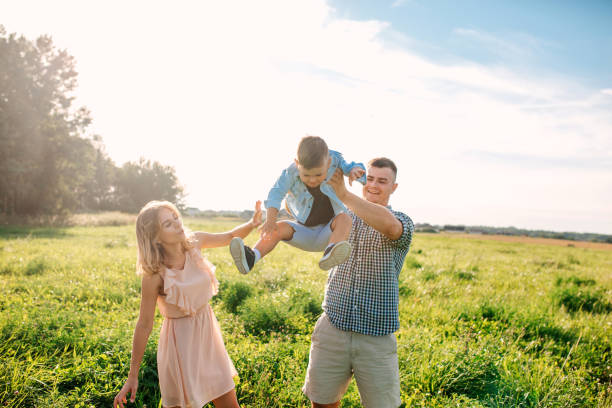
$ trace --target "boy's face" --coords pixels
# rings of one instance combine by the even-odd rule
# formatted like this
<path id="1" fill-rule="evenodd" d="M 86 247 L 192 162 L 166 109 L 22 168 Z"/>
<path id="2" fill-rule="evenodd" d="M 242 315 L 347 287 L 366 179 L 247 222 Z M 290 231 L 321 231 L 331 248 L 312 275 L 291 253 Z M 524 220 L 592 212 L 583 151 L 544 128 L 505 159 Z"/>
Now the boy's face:
<path id="1" fill-rule="evenodd" d="M 302 166 L 296 159 L 295 162 L 296 163 L 301 181 L 308 187 L 313 188 L 319 186 L 326 178 L 329 167 L 331 163 L 331 159 L 329 156 L 320 166 L 308 169 Z"/>

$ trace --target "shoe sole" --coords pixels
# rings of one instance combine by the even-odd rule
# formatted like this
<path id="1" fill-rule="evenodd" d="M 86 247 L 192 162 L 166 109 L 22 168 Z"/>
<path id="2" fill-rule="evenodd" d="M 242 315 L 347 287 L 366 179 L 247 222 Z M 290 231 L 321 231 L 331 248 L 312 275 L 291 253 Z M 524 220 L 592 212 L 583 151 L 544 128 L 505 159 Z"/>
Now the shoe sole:
<path id="1" fill-rule="evenodd" d="M 247 274 L 249 271 L 248 265 L 246 259 L 245 253 L 244 246 L 242 239 L 236 237 L 231 240 L 230 245 L 230 253 L 238 270 L 243 274 Z"/>
<path id="2" fill-rule="evenodd" d="M 342 241 L 344 242 L 337 243 L 332 249 L 327 258 L 319 260 L 319 267 L 323 270 L 328 270 L 335 266 L 340 264 L 346 261 L 350 254 L 351 248 L 350 242 Z"/>

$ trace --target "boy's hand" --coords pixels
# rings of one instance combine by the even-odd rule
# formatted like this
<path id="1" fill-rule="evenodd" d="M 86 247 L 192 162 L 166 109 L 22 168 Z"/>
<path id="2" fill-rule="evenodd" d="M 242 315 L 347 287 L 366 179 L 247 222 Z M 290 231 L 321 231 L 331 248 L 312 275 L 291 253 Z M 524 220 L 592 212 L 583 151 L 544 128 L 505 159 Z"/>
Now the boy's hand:
<path id="1" fill-rule="evenodd" d="M 353 186 L 352 185 L 352 182 L 357 179 L 358 179 L 365 174 L 365 172 L 362 168 L 358 167 L 353 167 L 350 171 L 348 175 L 349 181 L 349 185 Z"/>
<path id="2" fill-rule="evenodd" d="M 277 226 L 276 221 L 270 221 L 269 217 L 264 223 L 261 229 L 261 237 L 263 240 L 267 240 L 271 238 L 273 235 L 277 233 Z"/>

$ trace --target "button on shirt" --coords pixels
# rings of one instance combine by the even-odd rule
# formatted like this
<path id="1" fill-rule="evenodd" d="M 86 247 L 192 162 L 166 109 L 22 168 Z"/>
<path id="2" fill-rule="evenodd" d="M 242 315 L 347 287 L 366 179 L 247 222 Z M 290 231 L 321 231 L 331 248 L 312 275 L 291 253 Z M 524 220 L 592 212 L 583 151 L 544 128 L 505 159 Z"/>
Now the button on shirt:
<path id="1" fill-rule="evenodd" d="M 399 295 L 398 278 L 411 242 L 414 226 L 411 218 L 401 212 L 389 209 L 402 224 L 403 231 L 400 237 L 393 241 L 371 227 L 349 210 L 353 224 L 349 238 L 352 248 L 349 259 L 331 270 L 328 279 L 323 307 L 333 325 L 342 330 L 377 336 L 390 334 L 399 329 L 399 315 L 398 311 Z"/>

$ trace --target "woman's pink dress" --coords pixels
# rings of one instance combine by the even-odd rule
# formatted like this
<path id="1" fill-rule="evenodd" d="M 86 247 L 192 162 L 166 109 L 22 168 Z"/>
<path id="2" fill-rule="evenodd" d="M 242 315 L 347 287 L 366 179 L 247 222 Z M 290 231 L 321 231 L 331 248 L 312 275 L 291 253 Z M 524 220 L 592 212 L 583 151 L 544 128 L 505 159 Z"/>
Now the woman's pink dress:
<path id="1" fill-rule="evenodd" d="M 164 318 L 160 334 L 157 357 L 159 380 L 162 398 L 163 407 L 183 407 L 200 408 L 208 402 L 221 396 L 234 388 L 233 378 L 237 373 L 229 357 L 224 345 L 220 328 L 209 302 L 218 289 L 218 283 L 214 274 L 214 266 L 200 254 L 199 250 L 193 249 L 186 253 L 185 264 L 183 270 L 165 269 L 161 274 L 163 279 L 165 296 L 158 296 L 157 303 L 160 311 Z"/>

